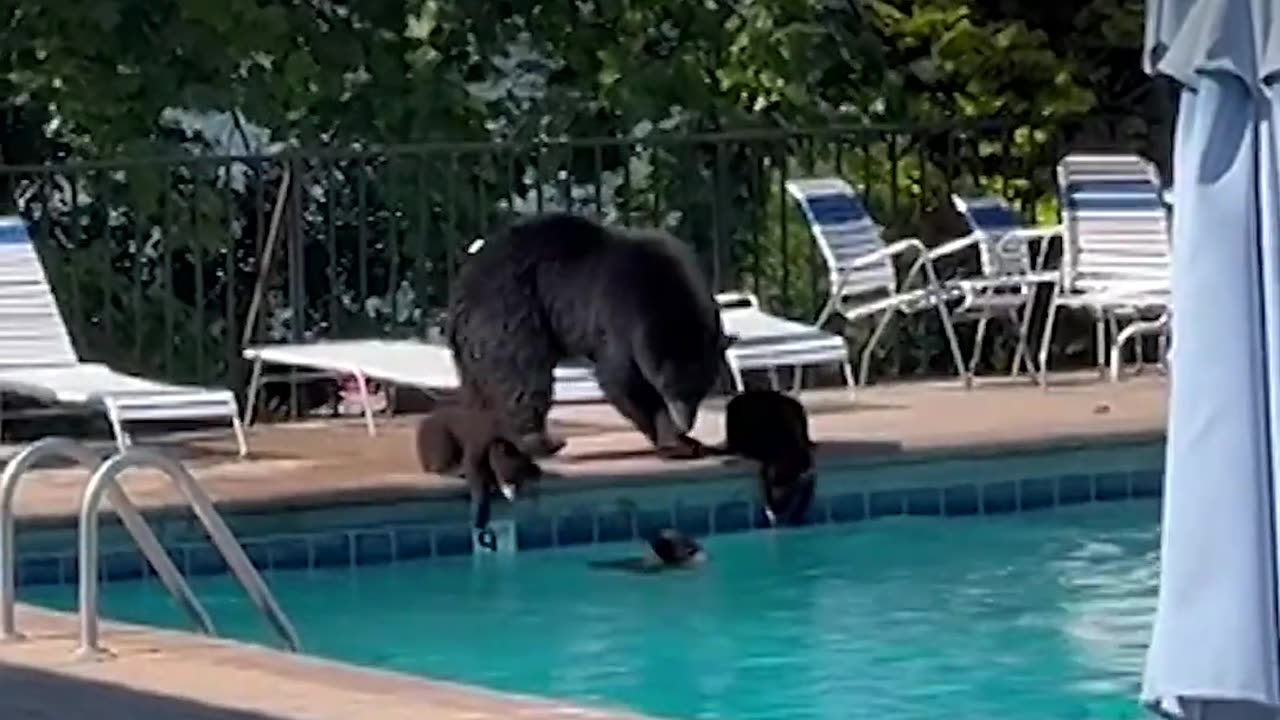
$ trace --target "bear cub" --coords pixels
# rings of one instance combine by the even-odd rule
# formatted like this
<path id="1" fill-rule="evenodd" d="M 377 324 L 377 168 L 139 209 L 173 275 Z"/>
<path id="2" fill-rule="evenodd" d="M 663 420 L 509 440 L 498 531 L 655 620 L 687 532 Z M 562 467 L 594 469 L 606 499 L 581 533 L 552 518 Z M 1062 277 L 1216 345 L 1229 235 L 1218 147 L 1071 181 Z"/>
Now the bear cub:
<path id="1" fill-rule="evenodd" d="M 419 422 L 416 434 L 416 446 L 419 462 L 424 472 L 439 473 L 461 472 L 469 485 L 472 505 L 473 526 L 481 530 L 489 525 L 492 496 L 498 492 L 510 502 L 514 500 L 524 485 L 542 478 L 542 471 L 539 465 L 506 436 L 496 416 L 489 412 L 460 406 L 435 409 Z"/>
<path id="2" fill-rule="evenodd" d="M 816 485 L 813 456 L 816 445 L 810 440 L 807 413 L 803 405 L 793 397 L 774 390 L 747 390 L 733 397 L 727 404 L 725 412 L 726 439 L 719 451 L 759 462 L 759 475 L 766 514 L 771 524 L 791 524 L 801 520 L 811 505 Z"/>

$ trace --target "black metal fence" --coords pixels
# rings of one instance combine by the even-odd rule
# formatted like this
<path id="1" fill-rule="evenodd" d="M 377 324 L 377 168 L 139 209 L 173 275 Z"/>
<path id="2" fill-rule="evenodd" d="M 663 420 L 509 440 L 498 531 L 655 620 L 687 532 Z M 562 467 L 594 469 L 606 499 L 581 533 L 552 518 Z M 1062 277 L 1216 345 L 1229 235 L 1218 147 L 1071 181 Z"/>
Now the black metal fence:
<path id="1" fill-rule="evenodd" d="M 257 157 L 185 157 L 0 168 L 0 199 L 28 220 L 78 347 L 85 357 L 172 380 L 242 384 L 241 343 L 360 336 L 421 336 L 444 308 L 449 282 L 467 245 L 516 213 L 566 208 L 621 223 L 662 226 L 692 244 L 717 289 L 750 288 L 775 312 L 811 319 L 823 297 L 823 268 L 804 223 L 782 188 L 787 177 L 839 173 L 863 193 L 873 214 L 894 233 L 919 235 L 931 244 L 965 232 L 949 207 L 949 192 L 1000 193 L 1043 221 L 1055 214 L 1053 166 L 1070 149 L 1130 148 L 1168 165 L 1145 127 L 1098 121 L 1041 128 L 990 123 L 960 127 L 851 127 L 731 132 L 712 135 L 569 140 L 531 144 L 433 144 L 354 151 L 316 150 Z M 931 328 L 890 343 L 889 373 L 928 372 Z M 247 334 L 244 327 L 256 284 L 263 290 L 260 311 Z M 276 240 L 268 240 L 278 213 Z"/>

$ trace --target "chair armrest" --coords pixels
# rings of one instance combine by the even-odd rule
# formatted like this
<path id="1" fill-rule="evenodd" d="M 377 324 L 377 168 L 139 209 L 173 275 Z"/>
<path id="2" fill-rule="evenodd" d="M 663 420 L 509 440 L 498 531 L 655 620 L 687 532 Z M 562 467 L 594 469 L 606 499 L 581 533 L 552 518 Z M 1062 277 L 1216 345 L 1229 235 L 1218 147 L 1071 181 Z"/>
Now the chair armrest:
<path id="1" fill-rule="evenodd" d="M 973 232 L 968 235 L 945 242 L 929 250 L 928 255 L 932 261 L 934 260 L 954 254 L 971 246 L 978 244 L 981 240 L 983 236 L 979 233 Z"/>

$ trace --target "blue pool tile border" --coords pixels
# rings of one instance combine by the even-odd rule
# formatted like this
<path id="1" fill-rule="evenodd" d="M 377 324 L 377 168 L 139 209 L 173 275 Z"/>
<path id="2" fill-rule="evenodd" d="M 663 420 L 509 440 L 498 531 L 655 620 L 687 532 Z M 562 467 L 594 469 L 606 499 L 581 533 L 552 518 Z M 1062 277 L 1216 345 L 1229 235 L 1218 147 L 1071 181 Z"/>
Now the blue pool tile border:
<path id="1" fill-rule="evenodd" d="M 1001 515 L 1097 502 L 1158 498 L 1162 493 L 1163 469 L 1157 466 L 1122 470 L 1045 472 L 1053 463 L 1030 463 L 1031 469 L 986 480 L 960 479 L 939 482 L 928 478 L 890 482 L 861 488 L 857 474 L 831 473 L 840 477 L 825 487 L 799 525 L 846 524 L 899 516 L 964 517 L 978 515 Z M 720 492 L 708 497 L 685 497 L 683 491 L 668 489 L 660 499 L 647 506 L 630 501 L 571 504 L 556 512 L 512 517 L 519 551 L 636 540 L 672 526 L 696 536 L 731 534 L 769 527 L 762 506 L 739 488 L 738 492 Z M 246 555 L 259 570 L 342 568 L 472 554 L 471 530 L 466 522 L 454 521 L 315 531 L 241 538 Z M 26 553 L 18 556 L 18 585 L 76 583 L 78 569 L 75 551 Z M 226 564 L 207 541 L 166 544 L 178 568 L 192 576 L 226 573 Z M 152 574 L 135 548 L 103 548 L 99 575 L 105 582 L 134 580 Z"/>

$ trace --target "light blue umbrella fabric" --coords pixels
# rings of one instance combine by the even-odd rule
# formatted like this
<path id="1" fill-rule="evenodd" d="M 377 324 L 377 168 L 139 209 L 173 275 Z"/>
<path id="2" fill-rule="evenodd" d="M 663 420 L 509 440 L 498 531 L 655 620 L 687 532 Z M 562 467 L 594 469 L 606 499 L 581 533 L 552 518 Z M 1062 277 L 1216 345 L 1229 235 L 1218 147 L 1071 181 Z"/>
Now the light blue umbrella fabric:
<path id="1" fill-rule="evenodd" d="M 1173 716 L 1191 718 L 1280 718 L 1280 624 L 1277 620 L 1277 482 L 1280 477 L 1280 89 L 1280 0 L 1147 0 L 1147 72 L 1166 74 L 1182 84 L 1174 149 L 1171 381 L 1159 599 L 1141 698 L 1153 708 Z"/>

